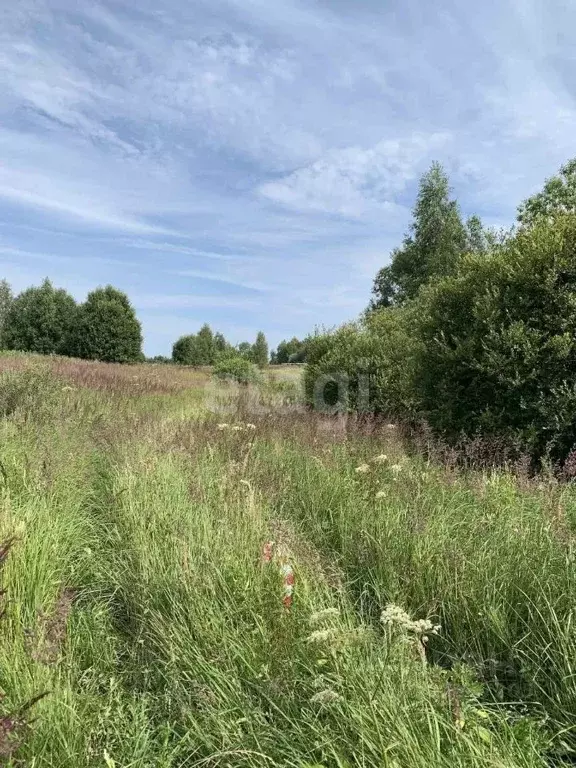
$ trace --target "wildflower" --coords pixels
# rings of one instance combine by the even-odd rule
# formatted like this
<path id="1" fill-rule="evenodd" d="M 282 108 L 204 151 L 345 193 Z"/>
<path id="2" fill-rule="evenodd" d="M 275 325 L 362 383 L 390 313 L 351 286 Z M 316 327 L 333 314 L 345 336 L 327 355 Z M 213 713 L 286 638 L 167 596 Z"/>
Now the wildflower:
<path id="1" fill-rule="evenodd" d="M 385 490 L 381 490 L 377 492 L 375 496 L 376 499 L 381 499 L 386 497 L 387 496 L 387 492 Z"/>
<path id="2" fill-rule="evenodd" d="M 331 689 L 326 689 L 319 691 L 312 696 L 310 700 L 311 702 L 316 704 L 325 705 L 338 702 L 342 700 L 342 697 L 336 692 Z"/>
<path id="3" fill-rule="evenodd" d="M 339 612 L 337 608 L 326 608 L 312 614 L 310 617 L 309 621 L 312 626 L 319 624 L 326 620 L 331 618 L 335 618 L 339 616 Z"/>
<path id="4" fill-rule="evenodd" d="M 388 604 L 382 613 L 380 619 L 384 626 L 391 627 L 396 626 L 409 633 L 412 633 L 423 639 L 423 642 L 427 642 L 429 634 L 438 634 L 441 628 L 441 625 L 435 625 L 428 619 L 413 620 L 401 607 L 394 604 Z"/>
<path id="5" fill-rule="evenodd" d="M 390 468 L 392 472 L 396 475 L 397 475 L 401 472 L 403 468 L 403 464 L 395 464 L 390 467 Z"/>
<path id="6" fill-rule="evenodd" d="M 282 601 L 285 608 L 290 609 L 292 605 L 295 580 L 294 572 L 292 566 L 288 563 L 283 563 L 280 567 L 280 572 L 282 576 L 284 597 Z"/>
<path id="7" fill-rule="evenodd" d="M 370 466 L 366 463 L 365 463 L 361 465 L 357 467 L 356 466 L 355 472 L 359 474 L 364 474 L 369 472 L 370 470 Z"/>
<path id="8" fill-rule="evenodd" d="M 235 425 L 231 427 L 231 430 L 234 431 L 239 432 L 237 431 L 242 431 L 243 427 L 240 425 Z"/>
<path id="9" fill-rule="evenodd" d="M 220 431 L 223 431 L 229 428 L 229 424 L 225 423 L 221 423 L 217 425 L 217 429 Z"/>
<path id="10" fill-rule="evenodd" d="M 390 423 L 389 423 L 385 426 L 388 427 L 386 428 L 391 430 L 396 429 L 396 424 Z"/>
<path id="11" fill-rule="evenodd" d="M 254 430 L 256 429 L 256 425 L 251 423 L 246 423 L 245 426 L 246 429 L 250 430 Z"/>
<path id="12" fill-rule="evenodd" d="M 336 637 L 338 631 L 333 628 L 327 628 L 329 629 L 316 630 L 310 634 L 310 635 L 306 640 L 306 642 L 311 643 L 324 643 L 328 642 Z"/>
<path id="13" fill-rule="evenodd" d="M 373 464 L 374 463 L 383 463 L 387 462 L 388 458 L 389 457 L 385 454 L 380 454 L 372 459 Z"/>

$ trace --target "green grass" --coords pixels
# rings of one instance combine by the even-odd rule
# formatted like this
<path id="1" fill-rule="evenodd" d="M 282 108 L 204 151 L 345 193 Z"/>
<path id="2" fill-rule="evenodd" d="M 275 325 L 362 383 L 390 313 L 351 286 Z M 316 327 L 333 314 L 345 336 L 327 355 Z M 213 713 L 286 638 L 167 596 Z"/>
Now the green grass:
<path id="1" fill-rule="evenodd" d="M 0 537 L 17 537 L 1 571 L 7 612 L 0 624 L 0 751 L 7 765 L 62 768 L 101 766 L 132 768 L 186 766 L 426 768 L 445 766 L 508 768 L 570 764 L 576 708 L 573 529 L 576 518 L 576 493 L 568 486 L 521 482 L 505 472 L 461 474 L 405 456 L 392 429 L 366 438 L 357 431 L 345 437 L 332 423 L 303 413 L 248 416 L 246 401 L 223 417 L 202 410 L 202 387 L 163 395 L 71 388 L 49 373 L 24 371 L 0 374 Z M 442 628 L 424 644 L 416 632 L 400 624 L 385 627 L 379 616 L 388 603 L 400 605 L 415 619 L 429 618 Z M 278 562 L 262 563 L 262 547 L 270 539 L 296 572 L 292 609 L 282 606 L 283 586 Z M 49 694 L 15 721 L 7 717 L 43 691 Z M 265 395 L 272 403 L 287 393 L 268 384 Z"/>

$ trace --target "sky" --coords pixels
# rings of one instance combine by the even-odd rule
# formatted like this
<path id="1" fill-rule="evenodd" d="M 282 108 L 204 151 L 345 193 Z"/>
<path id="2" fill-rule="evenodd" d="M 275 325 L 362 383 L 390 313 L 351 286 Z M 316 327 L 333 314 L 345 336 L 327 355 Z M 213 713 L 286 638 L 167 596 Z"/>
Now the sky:
<path id="1" fill-rule="evenodd" d="M 373 276 L 406 232 L 420 176 L 436 159 L 444 164 L 464 215 L 479 214 L 489 226 L 511 226 L 517 206 L 576 152 L 576 56 L 573 45 L 576 5 L 572 0 L 487 0 L 481 4 L 451 0 L 129 0 L 0 0 L 0 274 L 18 291 L 47 277 L 81 301 L 93 287 L 110 283 L 128 293 L 142 322 L 147 355 L 169 354 L 174 340 L 207 322 L 236 344 L 263 329 L 273 347 L 281 340 L 354 319 L 368 303 Z"/>

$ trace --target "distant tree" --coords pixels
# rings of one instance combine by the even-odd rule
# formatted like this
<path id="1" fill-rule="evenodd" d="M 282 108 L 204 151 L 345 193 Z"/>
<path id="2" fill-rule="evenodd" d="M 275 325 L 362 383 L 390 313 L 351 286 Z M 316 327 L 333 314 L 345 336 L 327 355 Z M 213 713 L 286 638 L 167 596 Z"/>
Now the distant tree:
<path id="1" fill-rule="evenodd" d="M 41 286 L 28 288 L 11 301 L 4 318 L 3 333 L 3 343 L 7 349 L 27 351 L 43 354 L 69 354 L 72 330 L 77 326 L 78 307 L 72 296 L 62 289 L 55 289 L 47 278 Z"/>
<path id="2" fill-rule="evenodd" d="M 472 215 L 466 222 L 466 252 L 476 254 L 486 254 L 491 244 L 492 239 L 491 234 L 484 227 L 481 220 L 477 215 Z"/>
<path id="3" fill-rule="evenodd" d="M 209 325 L 205 323 L 197 334 L 186 335 L 179 338 L 173 346 L 173 351 L 172 358 L 174 362 L 184 365 L 197 366 L 204 366 L 213 365 L 216 361 L 224 352 L 227 345 L 224 338 L 221 334 L 214 335 Z M 224 340 L 224 345 L 222 345 L 222 340 Z"/>
<path id="4" fill-rule="evenodd" d="M 214 363 L 216 352 L 216 347 L 214 335 L 212 330 L 208 324 L 204 324 L 201 328 L 196 337 L 196 361 L 192 364 L 200 366 L 206 366 L 211 365 Z"/>
<path id="5" fill-rule="evenodd" d="M 246 358 L 246 359 L 250 358 L 252 350 L 252 345 L 248 342 L 245 341 L 238 344 L 237 347 L 237 351 L 240 356 Z"/>
<path id="6" fill-rule="evenodd" d="M 536 223 L 539 219 L 544 218 L 550 219 L 563 214 L 576 214 L 576 158 L 562 166 L 558 174 L 546 180 L 543 190 L 529 198 L 520 205 L 518 211 L 518 220 L 523 225 L 530 226 Z"/>
<path id="7" fill-rule="evenodd" d="M 3 333 L 6 317 L 14 300 L 12 290 L 10 284 L 5 280 L 1 280 L 0 283 L 0 348 L 4 348 L 4 335 Z"/>
<path id="8" fill-rule="evenodd" d="M 432 278 L 452 273 L 459 258 L 466 249 L 467 239 L 466 229 L 462 222 L 457 202 L 450 199 L 449 180 L 441 165 L 435 162 L 421 180 L 418 196 L 413 212 L 413 221 L 401 247 L 392 252 L 391 263 L 377 273 L 372 290 L 373 296 L 370 309 L 390 306 L 415 297 L 421 287 Z"/>
<path id="9" fill-rule="evenodd" d="M 126 294 L 109 285 L 97 289 L 88 294 L 86 301 L 79 307 L 78 320 L 73 336 L 72 348 L 76 356 L 86 359 L 93 359 L 105 362 L 115 362 L 126 363 L 137 362 L 143 359 L 141 325 Z"/>
<path id="10" fill-rule="evenodd" d="M 269 358 L 269 348 L 264 333 L 260 330 L 257 335 L 256 340 L 251 350 L 251 358 L 252 362 L 261 368 L 267 365 Z"/>
<path id="11" fill-rule="evenodd" d="M 181 337 L 173 344 L 172 357 L 173 362 L 182 365 L 194 365 L 195 345 L 196 335 L 186 335 Z"/>
<path id="12" fill-rule="evenodd" d="M 304 342 L 294 337 L 289 340 L 284 340 L 279 343 L 273 358 L 273 364 L 283 364 L 295 361 L 302 351 L 304 344 Z"/>
<path id="13" fill-rule="evenodd" d="M 218 331 L 214 336 L 214 346 L 217 353 L 225 352 L 229 346 L 223 334 Z"/>

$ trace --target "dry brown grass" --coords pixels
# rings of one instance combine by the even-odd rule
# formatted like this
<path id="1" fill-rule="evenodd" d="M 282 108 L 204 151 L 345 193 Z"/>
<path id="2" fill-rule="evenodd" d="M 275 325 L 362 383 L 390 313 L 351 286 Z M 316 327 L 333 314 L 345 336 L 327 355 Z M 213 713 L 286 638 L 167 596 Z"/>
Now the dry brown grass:
<path id="1" fill-rule="evenodd" d="M 35 367 L 47 367 L 61 380 L 72 386 L 128 395 L 137 394 L 172 394 L 203 386 L 209 380 L 209 373 L 205 370 L 170 365 L 152 364 L 125 365 L 73 359 L 54 356 L 20 355 L 0 356 L 0 373 L 7 371 L 23 371 Z"/>

